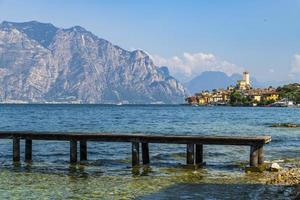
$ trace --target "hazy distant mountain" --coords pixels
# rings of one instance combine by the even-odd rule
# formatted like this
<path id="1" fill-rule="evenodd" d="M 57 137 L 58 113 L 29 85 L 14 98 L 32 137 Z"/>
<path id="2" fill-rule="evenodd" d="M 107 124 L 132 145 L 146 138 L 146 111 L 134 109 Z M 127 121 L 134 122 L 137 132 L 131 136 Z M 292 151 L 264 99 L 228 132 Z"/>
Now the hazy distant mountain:
<path id="1" fill-rule="evenodd" d="M 225 74 L 226 73 L 221 72 L 211 71 L 206 71 L 208 72 L 204 72 L 190 81 L 186 84 L 187 89 L 192 93 L 201 92 L 199 91 L 209 90 L 227 87 L 228 86 L 233 85 L 235 84 L 235 80 Z M 241 78 L 237 75 L 233 78 L 239 79 Z"/>
<path id="2" fill-rule="evenodd" d="M 226 88 L 229 86 L 235 86 L 238 80 L 242 80 L 242 75 L 240 74 L 234 74 L 230 76 L 229 76 L 223 72 L 215 71 L 208 71 L 204 72 L 187 83 L 186 86 L 190 93 L 194 94 L 195 93 L 207 90 L 210 90 L 222 88 Z M 251 84 L 255 87 L 260 87 L 261 84 L 253 77 L 251 77 Z"/>
<path id="3" fill-rule="evenodd" d="M 156 102 L 171 103 L 179 103 L 184 101 L 185 91 L 183 86 L 175 79 L 170 75 L 166 67 L 160 68 L 154 65 L 153 61 L 145 52 L 138 50 L 131 52 L 114 45 L 103 39 L 99 38 L 83 28 L 78 26 L 66 29 L 57 28 L 51 24 L 40 23 L 35 21 L 22 23 L 4 22 L 0 25 L 0 101 L 3 102 L 18 100 L 28 102 L 67 102 L 96 103 L 116 103 L 120 102 L 137 103 L 152 103 Z"/>

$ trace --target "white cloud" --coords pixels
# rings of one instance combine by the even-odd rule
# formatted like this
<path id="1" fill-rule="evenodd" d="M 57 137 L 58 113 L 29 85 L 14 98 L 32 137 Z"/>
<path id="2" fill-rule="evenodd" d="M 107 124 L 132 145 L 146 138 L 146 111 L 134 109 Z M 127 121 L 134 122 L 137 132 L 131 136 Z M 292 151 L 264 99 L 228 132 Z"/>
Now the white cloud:
<path id="1" fill-rule="evenodd" d="M 295 54 L 297 55 L 294 55 L 292 63 L 292 67 L 290 71 L 290 77 L 293 78 L 297 78 L 295 77 L 300 76 L 300 54 Z"/>
<path id="2" fill-rule="evenodd" d="M 153 55 L 154 63 L 159 66 L 168 66 L 170 71 L 172 75 L 181 80 L 186 81 L 191 79 L 205 71 L 220 71 L 224 72 L 229 75 L 236 73 L 241 73 L 244 69 L 234 64 L 222 59 L 217 58 L 214 54 L 200 53 L 183 53 L 183 56 L 174 56 L 170 58 L 165 58 L 158 55 Z"/>

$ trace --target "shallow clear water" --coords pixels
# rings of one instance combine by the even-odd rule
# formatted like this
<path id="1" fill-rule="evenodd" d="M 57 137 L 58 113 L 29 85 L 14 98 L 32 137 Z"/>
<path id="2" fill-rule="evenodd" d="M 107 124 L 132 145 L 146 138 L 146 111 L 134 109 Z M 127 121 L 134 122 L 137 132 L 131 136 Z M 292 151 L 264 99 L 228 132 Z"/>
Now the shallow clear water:
<path id="1" fill-rule="evenodd" d="M 204 146 L 206 168 L 194 170 L 185 168 L 185 145 L 162 145 L 150 144 L 151 162 L 150 168 L 144 168 L 130 169 L 130 157 L 131 145 L 124 143 L 88 143 L 88 153 L 89 161 L 76 166 L 70 166 L 68 162 L 69 156 L 69 142 L 56 142 L 34 141 L 33 148 L 33 163 L 29 165 L 24 163 L 13 167 L 11 160 L 11 140 L 1 140 L 0 145 L 1 150 L 0 155 L 0 198 L 12 197 L 18 199 L 23 199 L 24 195 L 29 198 L 43 198 L 60 199 L 71 198 L 86 199 L 97 198 L 111 199 L 128 198 L 149 199 L 154 198 L 158 199 L 173 198 L 175 194 L 185 199 L 219 199 L 241 195 L 237 191 L 243 190 L 245 198 L 259 199 L 264 196 L 283 198 L 284 194 L 275 193 L 276 187 L 267 186 L 263 187 L 257 184 L 263 175 L 248 175 L 243 172 L 243 168 L 248 162 L 249 147 L 225 146 Z M 269 124 L 287 122 L 300 123 L 300 109 L 288 108 L 250 108 L 216 107 L 162 106 L 121 106 L 87 105 L 0 105 L 0 130 L 66 131 L 85 131 L 127 133 L 210 135 L 272 135 L 272 142 L 265 146 L 265 156 L 268 160 L 292 158 L 300 158 L 300 129 L 272 128 Z M 227 194 L 208 192 L 217 190 L 226 190 Z M 223 188 L 225 182 L 227 187 Z M 207 192 L 198 192 L 203 190 Z"/>

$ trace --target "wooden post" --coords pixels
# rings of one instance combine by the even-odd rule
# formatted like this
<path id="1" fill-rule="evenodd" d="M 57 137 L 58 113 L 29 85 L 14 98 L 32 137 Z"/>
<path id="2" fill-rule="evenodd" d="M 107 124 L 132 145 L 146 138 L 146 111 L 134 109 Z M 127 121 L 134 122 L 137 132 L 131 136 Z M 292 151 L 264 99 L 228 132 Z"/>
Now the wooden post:
<path id="1" fill-rule="evenodd" d="M 250 148 L 250 167 L 257 167 L 258 165 L 258 147 L 256 145 L 252 145 Z"/>
<path id="2" fill-rule="evenodd" d="M 139 165 L 139 143 L 137 142 L 132 142 L 132 165 L 133 167 L 137 165 Z"/>
<path id="3" fill-rule="evenodd" d="M 196 144 L 196 155 L 195 162 L 198 166 L 199 165 L 203 164 L 203 145 L 201 144 Z"/>
<path id="4" fill-rule="evenodd" d="M 80 140 L 80 161 L 86 161 L 87 159 L 87 142 L 86 140 L 82 140 L 81 142 Z"/>
<path id="5" fill-rule="evenodd" d="M 70 143 L 70 163 L 76 163 L 77 161 L 77 141 L 75 140 L 71 140 Z"/>
<path id="6" fill-rule="evenodd" d="M 31 162 L 32 160 L 32 140 L 30 139 L 26 139 L 25 142 L 25 162 Z"/>
<path id="7" fill-rule="evenodd" d="M 20 162 L 20 138 L 18 138 L 14 137 L 13 140 L 13 162 Z"/>
<path id="8" fill-rule="evenodd" d="M 258 147 L 258 164 L 260 165 L 264 163 L 264 156 L 263 145 L 262 145 Z"/>
<path id="9" fill-rule="evenodd" d="M 187 144 L 187 153 L 186 157 L 187 161 L 187 165 L 193 165 L 194 163 L 194 146 L 196 145 L 192 144 Z"/>
<path id="10" fill-rule="evenodd" d="M 142 156 L 143 164 L 145 165 L 150 163 L 149 152 L 149 147 L 148 143 L 142 143 Z"/>

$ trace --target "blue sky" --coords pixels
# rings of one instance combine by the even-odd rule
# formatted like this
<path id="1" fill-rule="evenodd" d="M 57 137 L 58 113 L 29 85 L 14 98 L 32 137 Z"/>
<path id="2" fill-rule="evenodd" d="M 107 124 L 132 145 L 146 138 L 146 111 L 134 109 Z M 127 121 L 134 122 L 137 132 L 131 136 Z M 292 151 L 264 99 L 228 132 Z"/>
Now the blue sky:
<path id="1" fill-rule="evenodd" d="M 137 49 L 142 49 L 151 54 L 158 65 L 169 65 L 171 71 L 175 76 L 183 81 L 190 79 L 202 72 L 208 70 L 219 70 L 230 74 L 248 69 L 259 81 L 300 81 L 300 0 L 253 0 L 249 1 L 231 0 L 151 0 L 147 1 L 137 0 L 46 0 L 0 0 L 0 20 L 15 21 L 24 21 L 35 20 L 43 22 L 50 22 L 59 27 L 70 27 L 76 25 L 82 26 L 99 36 L 108 40 L 128 50 Z"/>

